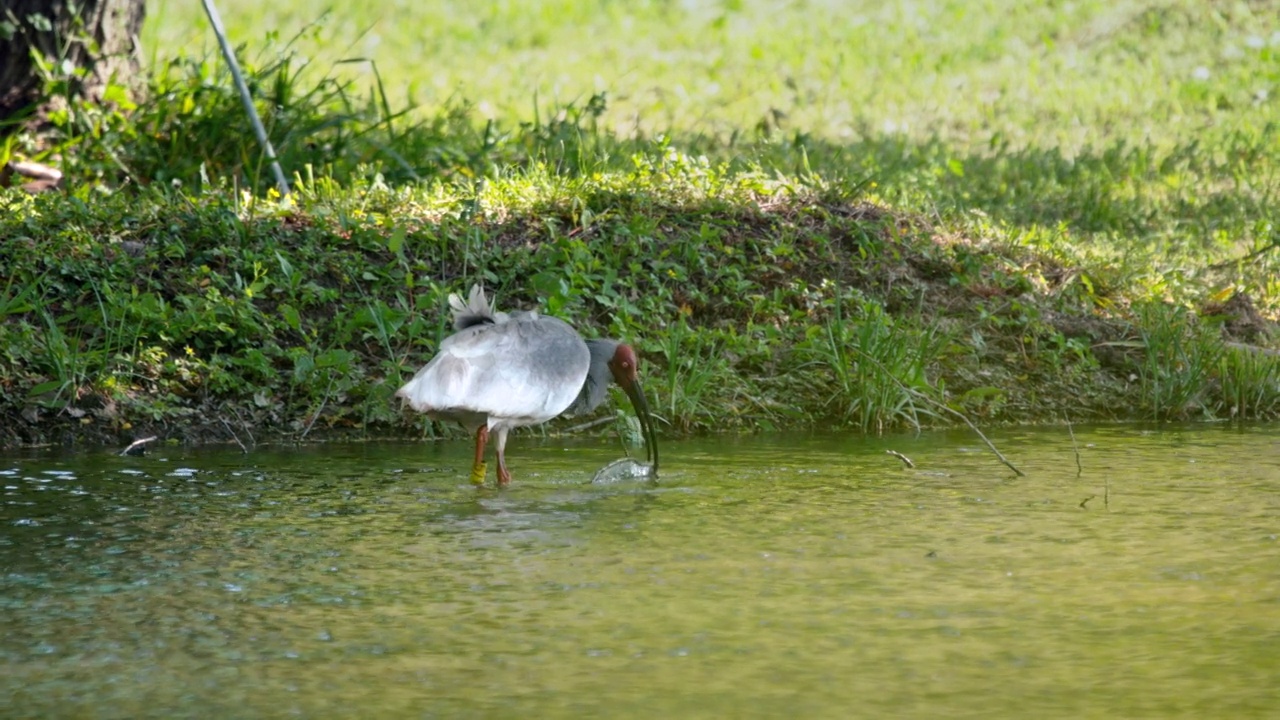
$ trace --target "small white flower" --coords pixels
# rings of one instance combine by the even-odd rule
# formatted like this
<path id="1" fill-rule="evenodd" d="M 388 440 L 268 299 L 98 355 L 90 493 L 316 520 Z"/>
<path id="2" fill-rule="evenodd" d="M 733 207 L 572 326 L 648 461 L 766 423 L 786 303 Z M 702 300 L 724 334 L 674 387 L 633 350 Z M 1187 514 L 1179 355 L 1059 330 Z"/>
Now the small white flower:
<path id="1" fill-rule="evenodd" d="M 1198 66 L 1193 70 L 1192 75 L 1194 79 L 1203 81 L 1209 79 L 1211 75 L 1210 70 L 1204 66 Z"/>
<path id="2" fill-rule="evenodd" d="M 1245 39 L 1245 45 L 1252 49 L 1261 49 L 1266 44 L 1261 36 L 1251 35 Z"/>

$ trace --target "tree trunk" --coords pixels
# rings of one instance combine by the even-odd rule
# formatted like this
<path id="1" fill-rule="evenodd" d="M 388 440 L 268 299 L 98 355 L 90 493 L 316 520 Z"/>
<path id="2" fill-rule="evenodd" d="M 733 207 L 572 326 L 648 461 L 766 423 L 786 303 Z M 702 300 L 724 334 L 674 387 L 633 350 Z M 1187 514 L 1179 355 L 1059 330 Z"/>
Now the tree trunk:
<path id="1" fill-rule="evenodd" d="M 42 102 L 42 80 L 32 59 L 33 53 L 43 57 L 49 66 L 56 68 L 66 62 L 85 71 L 73 91 L 84 97 L 99 98 L 107 83 L 131 84 L 139 72 L 139 34 L 145 13 L 145 0 L 0 0 L 0 122 L 20 116 Z"/>

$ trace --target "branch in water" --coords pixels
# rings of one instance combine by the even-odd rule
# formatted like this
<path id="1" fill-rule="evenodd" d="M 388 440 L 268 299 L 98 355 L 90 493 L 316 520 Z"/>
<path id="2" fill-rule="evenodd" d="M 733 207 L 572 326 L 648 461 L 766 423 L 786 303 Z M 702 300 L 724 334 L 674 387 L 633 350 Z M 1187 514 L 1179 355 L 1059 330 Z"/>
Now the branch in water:
<path id="1" fill-rule="evenodd" d="M 1077 468 L 1077 477 L 1082 476 L 1082 465 L 1081 458 L 1077 442 L 1073 430 L 1072 425 L 1068 417 L 1064 414 L 1064 419 L 1066 423 L 1073 446 Z"/>
<path id="2" fill-rule="evenodd" d="M 125 448 L 119 454 L 120 456 L 133 455 L 141 455 L 145 450 L 144 445 L 157 440 L 157 436 L 149 436 L 135 441 Z"/>
<path id="3" fill-rule="evenodd" d="M 915 466 L 913 462 L 908 457 L 901 453 L 893 450 L 886 450 L 886 453 L 898 458 L 905 464 L 907 468 L 914 468 Z"/>
<path id="4" fill-rule="evenodd" d="M 607 416 L 576 425 L 562 431 L 566 434 L 570 434 L 583 431 L 613 422 L 617 418 L 614 416 Z"/>
<path id="5" fill-rule="evenodd" d="M 248 450 L 245 445 L 241 441 L 225 418 L 220 418 L 221 421 L 231 435 L 236 444 L 238 445 L 244 454 L 248 454 Z"/>
<path id="6" fill-rule="evenodd" d="M 1017 476 L 1024 477 L 1024 473 L 1010 462 L 978 428 L 964 414 L 949 407 L 906 385 L 890 372 L 875 358 L 855 346 L 853 349 L 861 356 L 874 364 L 889 378 L 903 390 L 921 399 L 939 409 L 960 418 L 977 434 L 1002 463 L 1015 472 Z"/>

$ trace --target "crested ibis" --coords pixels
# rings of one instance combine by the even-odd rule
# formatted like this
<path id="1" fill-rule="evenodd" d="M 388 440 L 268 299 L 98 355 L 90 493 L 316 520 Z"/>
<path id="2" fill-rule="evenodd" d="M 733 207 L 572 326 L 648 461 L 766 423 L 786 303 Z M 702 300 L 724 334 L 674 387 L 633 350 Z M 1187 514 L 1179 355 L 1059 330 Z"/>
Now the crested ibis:
<path id="1" fill-rule="evenodd" d="M 640 423 L 652 477 L 657 475 L 658 453 L 648 405 L 637 375 L 637 356 L 630 346 L 611 339 L 584 340 L 567 322 L 532 311 L 498 312 L 491 306 L 480 285 L 474 285 L 466 302 L 457 293 L 449 296 L 456 332 L 443 341 L 436 356 L 395 393 L 411 407 L 435 419 L 457 421 L 475 437 L 475 457 L 470 478 L 474 484 L 483 485 L 486 471 L 485 450 L 490 434 L 495 434 L 498 486 L 507 486 L 512 478 L 504 457 L 506 438 L 511 428 L 541 424 L 564 413 L 577 414 L 591 411 L 605 399 L 610 378 L 619 385 L 630 398 Z"/>

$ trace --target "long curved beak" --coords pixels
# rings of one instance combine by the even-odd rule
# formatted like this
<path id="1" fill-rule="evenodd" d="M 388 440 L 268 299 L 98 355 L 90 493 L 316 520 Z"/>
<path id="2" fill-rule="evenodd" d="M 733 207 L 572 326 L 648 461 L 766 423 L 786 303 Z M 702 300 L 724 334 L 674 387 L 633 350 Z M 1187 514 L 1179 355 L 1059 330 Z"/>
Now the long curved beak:
<path id="1" fill-rule="evenodd" d="M 646 457 L 652 469 L 652 475 L 656 479 L 658 475 L 659 459 L 658 448 L 652 420 L 644 391 L 638 379 L 634 380 L 625 386 L 625 390 L 632 403 L 641 425 L 646 447 Z"/>

